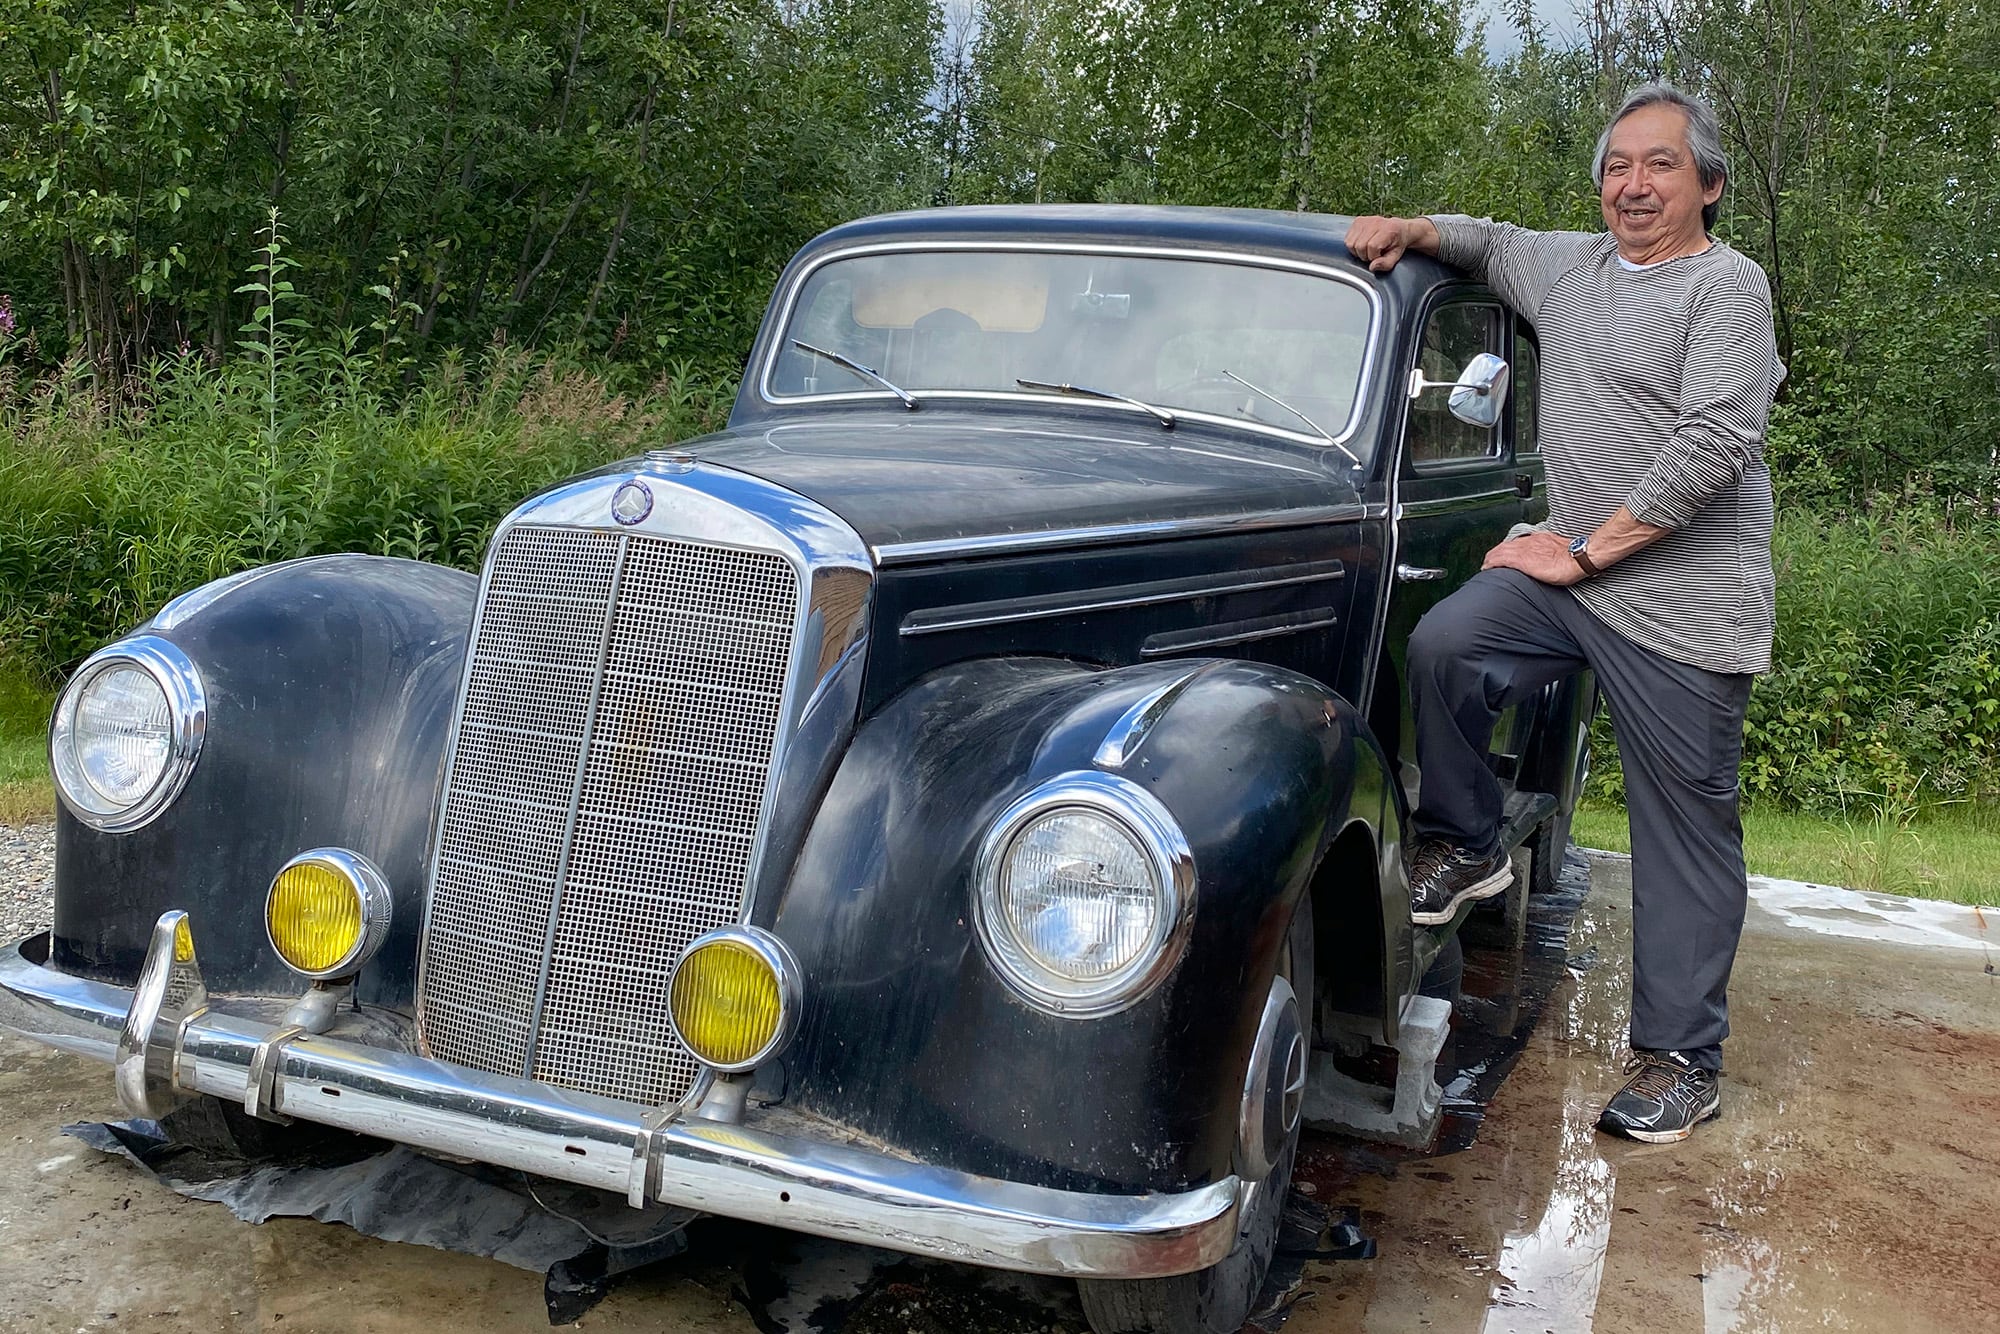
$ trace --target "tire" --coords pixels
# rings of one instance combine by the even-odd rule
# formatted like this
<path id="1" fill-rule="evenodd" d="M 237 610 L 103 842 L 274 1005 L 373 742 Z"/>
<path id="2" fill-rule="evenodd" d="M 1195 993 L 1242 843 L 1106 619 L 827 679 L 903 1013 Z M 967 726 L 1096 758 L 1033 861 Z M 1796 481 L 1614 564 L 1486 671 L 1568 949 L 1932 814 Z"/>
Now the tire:
<path id="1" fill-rule="evenodd" d="M 1573 812 L 1560 810 L 1536 827 L 1530 838 L 1530 869 L 1528 890 L 1531 895 L 1548 895 L 1557 890 L 1564 858 L 1570 840 Z"/>
<path id="2" fill-rule="evenodd" d="M 1095 1334 L 1236 1334 L 1252 1313 L 1275 1251 L 1283 1207 L 1288 1196 L 1303 1122 L 1301 1117 L 1241 1218 L 1235 1248 L 1221 1260 L 1204 1270 L 1166 1278 L 1134 1280 L 1078 1280 L 1082 1308 Z M 1310 897 L 1302 899 L 1287 936 L 1279 970 L 1291 982 L 1298 997 L 1308 1059 L 1311 1049 L 1313 978 L 1313 930 Z"/>
<path id="3" fill-rule="evenodd" d="M 1530 859 L 1529 894 L 1542 896 L 1556 891 L 1570 837 L 1576 805 L 1580 802 L 1591 768 L 1590 729 L 1598 708 L 1598 697 L 1593 683 L 1579 724 L 1580 731 L 1574 742 L 1576 749 L 1567 794 L 1558 793 L 1558 810 L 1534 830 L 1529 839 Z"/>

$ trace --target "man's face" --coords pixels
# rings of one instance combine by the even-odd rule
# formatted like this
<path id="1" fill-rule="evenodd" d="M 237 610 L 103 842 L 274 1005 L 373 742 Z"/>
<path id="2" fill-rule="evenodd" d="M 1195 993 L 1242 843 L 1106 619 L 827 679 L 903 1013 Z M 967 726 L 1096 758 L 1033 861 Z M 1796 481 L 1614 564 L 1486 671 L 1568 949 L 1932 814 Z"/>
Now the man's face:
<path id="1" fill-rule="evenodd" d="M 1705 234 L 1701 216 L 1704 205 L 1720 198 L 1722 181 L 1705 190 L 1687 140 L 1687 117 L 1678 107 L 1653 103 L 1626 116 L 1613 127 L 1608 143 L 1600 195 L 1604 219 L 1626 257 L 1640 263 L 1672 257 L 1698 249 Z"/>

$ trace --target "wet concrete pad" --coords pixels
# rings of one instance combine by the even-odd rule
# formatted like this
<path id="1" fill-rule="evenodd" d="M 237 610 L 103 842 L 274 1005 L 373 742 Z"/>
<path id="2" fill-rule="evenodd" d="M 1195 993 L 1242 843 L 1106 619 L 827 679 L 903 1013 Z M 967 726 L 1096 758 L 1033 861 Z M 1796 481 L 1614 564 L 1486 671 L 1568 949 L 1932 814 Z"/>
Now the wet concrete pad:
<path id="1" fill-rule="evenodd" d="M 1629 869 L 1620 859 L 1602 859 L 1545 976 L 1535 1021 L 1500 1079 L 1477 1043 L 1460 1045 L 1446 1081 L 1456 1091 L 1459 1126 L 1431 1155 L 1399 1154 L 1324 1136 L 1306 1145 L 1308 1195 L 1375 1243 L 1375 1259 L 1307 1259 L 1286 1334 L 1346 1331 L 1699 1331 L 2000 1329 L 2000 1133 L 2000 985 L 1977 913 L 1943 911 L 1957 946 L 1875 930 L 1862 916 L 1897 917 L 1898 908 L 1788 889 L 1753 910 L 1735 973 L 1722 1117 L 1681 1146 L 1640 1146 L 1597 1136 L 1591 1122 L 1620 1077 L 1629 976 Z M 522 1332 L 547 1328 L 540 1276 L 488 1260 L 370 1239 L 343 1227 L 287 1218 L 252 1227 L 217 1205 L 183 1199 L 130 1166 L 61 1136 L 62 1123 L 117 1117 L 107 1068 L 0 1036 L 0 1330 Z M 1026 1334 L 1082 1329 L 1069 1284 L 958 1268 L 714 1219 L 695 1226 L 690 1252 L 622 1279 L 580 1327 L 622 1331 L 817 1330 Z M 1513 963 L 1473 949 L 1459 1022 L 1497 1032 L 1538 988 L 1501 976 Z"/>

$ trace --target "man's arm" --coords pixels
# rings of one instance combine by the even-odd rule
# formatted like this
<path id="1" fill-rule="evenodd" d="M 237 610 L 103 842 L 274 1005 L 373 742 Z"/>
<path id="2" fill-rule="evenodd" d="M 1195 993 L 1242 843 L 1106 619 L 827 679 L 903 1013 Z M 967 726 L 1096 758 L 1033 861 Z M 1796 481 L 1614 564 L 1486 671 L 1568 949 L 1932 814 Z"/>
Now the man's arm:
<path id="1" fill-rule="evenodd" d="M 1359 217 L 1350 224 L 1346 240 L 1351 252 L 1376 272 L 1387 272 L 1409 251 L 1435 256 L 1471 273 L 1492 287 L 1505 303 L 1532 321 L 1554 281 L 1603 237 L 1577 232 L 1543 232 L 1466 216 L 1443 214 L 1419 218 Z"/>
<path id="2" fill-rule="evenodd" d="M 1485 557 L 1481 569 L 1514 568 L 1541 582 L 1559 586 L 1579 582 L 1588 574 L 1570 553 L 1568 540 L 1553 532 L 1537 531 L 1497 544 Z M 1672 527 L 1653 524 L 1636 519 L 1625 505 L 1620 505 L 1613 515 L 1588 536 L 1586 557 L 1599 572 L 1675 531 Z"/>
<path id="3" fill-rule="evenodd" d="M 1356 217 L 1350 225 L 1345 240 L 1350 251 L 1374 272 L 1387 273 L 1410 249 L 1435 258 L 1439 255 L 1440 235 L 1436 225 L 1428 218 L 1398 218 L 1378 216 Z"/>
<path id="4" fill-rule="evenodd" d="M 1771 404 L 1784 373 L 1777 356 L 1768 280 L 1756 265 L 1746 261 L 1706 281 L 1694 292 L 1677 419 L 1668 440 L 1625 502 L 1633 517 L 1671 529 L 1683 526 L 1716 495 L 1738 484 L 1749 466 L 1761 460 Z"/>
<path id="5" fill-rule="evenodd" d="M 1716 495 L 1740 482 L 1748 466 L 1760 459 L 1770 406 L 1784 373 L 1777 358 L 1768 282 L 1758 268 L 1748 265 L 1720 276 L 1695 294 L 1677 421 L 1666 445 L 1614 515 L 1589 535 L 1585 557 L 1601 572 L 1688 523 Z M 1516 568 L 1546 584 L 1571 584 L 1587 576 L 1559 535 L 1540 532 L 1498 545 L 1485 557 L 1484 568 Z"/>

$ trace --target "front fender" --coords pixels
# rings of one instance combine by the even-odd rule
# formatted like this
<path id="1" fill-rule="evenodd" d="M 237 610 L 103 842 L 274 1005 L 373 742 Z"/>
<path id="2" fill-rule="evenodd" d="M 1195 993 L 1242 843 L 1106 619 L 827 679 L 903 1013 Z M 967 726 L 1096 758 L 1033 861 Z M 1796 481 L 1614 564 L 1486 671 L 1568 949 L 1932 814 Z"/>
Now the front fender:
<path id="1" fill-rule="evenodd" d="M 786 1064 L 788 1100 L 932 1163 L 1066 1189 L 1189 1190 L 1229 1175 L 1248 1051 L 1288 923 L 1330 841 L 1353 820 L 1380 821 L 1381 782 L 1356 783 L 1357 757 L 1376 754 L 1353 708 L 1305 676 L 1254 663 L 1177 661 L 1106 671 L 1048 659 L 991 659 L 953 665 L 924 678 L 863 724 L 833 781 L 783 897 L 766 916 L 801 959 L 812 1001 Z M 973 929 L 971 867 L 980 841 L 1005 806 L 1051 777 L 1093 767 L 1114 769 L 1148 789 L 1180 823 L 1194 856 L 1198 887 L 1183 959 L 1153 994 L 1117 1013 L 1087 1020 L 1053 1015 L 1021 1001 L 992 969 Z M 1138 706 L 1168 691 L 1141 743 L 1111 760 L 1106 744 Z"/>
<path id="2" fill-rule="evenodd" d="M 52 962 L 66 972 L 128 986 L 136 979 L 155 922 L 169 908 L 189 911 L 209 988 L 219 992 L 295 994 L 302 986 L 266 941 L 262 909 L 271 878 L 291 856 L 317 846 L 342 846 L 369 857 L 384 871 L 396 900 L 390 938 L 357 981 L 361 1000 L 401 1008 L 410 1003 L 428 863 L 428 840 L 449 725 L 477 594 L 477 578 L 445 567 L 370 556 L 342 555 L 285 563 L 190 596 L 144 629 L 174 642 L 192 658 L 203 678 L 208 708 L 207 737 L 185 791 L 157 819 L 128 834 L 103 834 L 58 811 Z"/>

